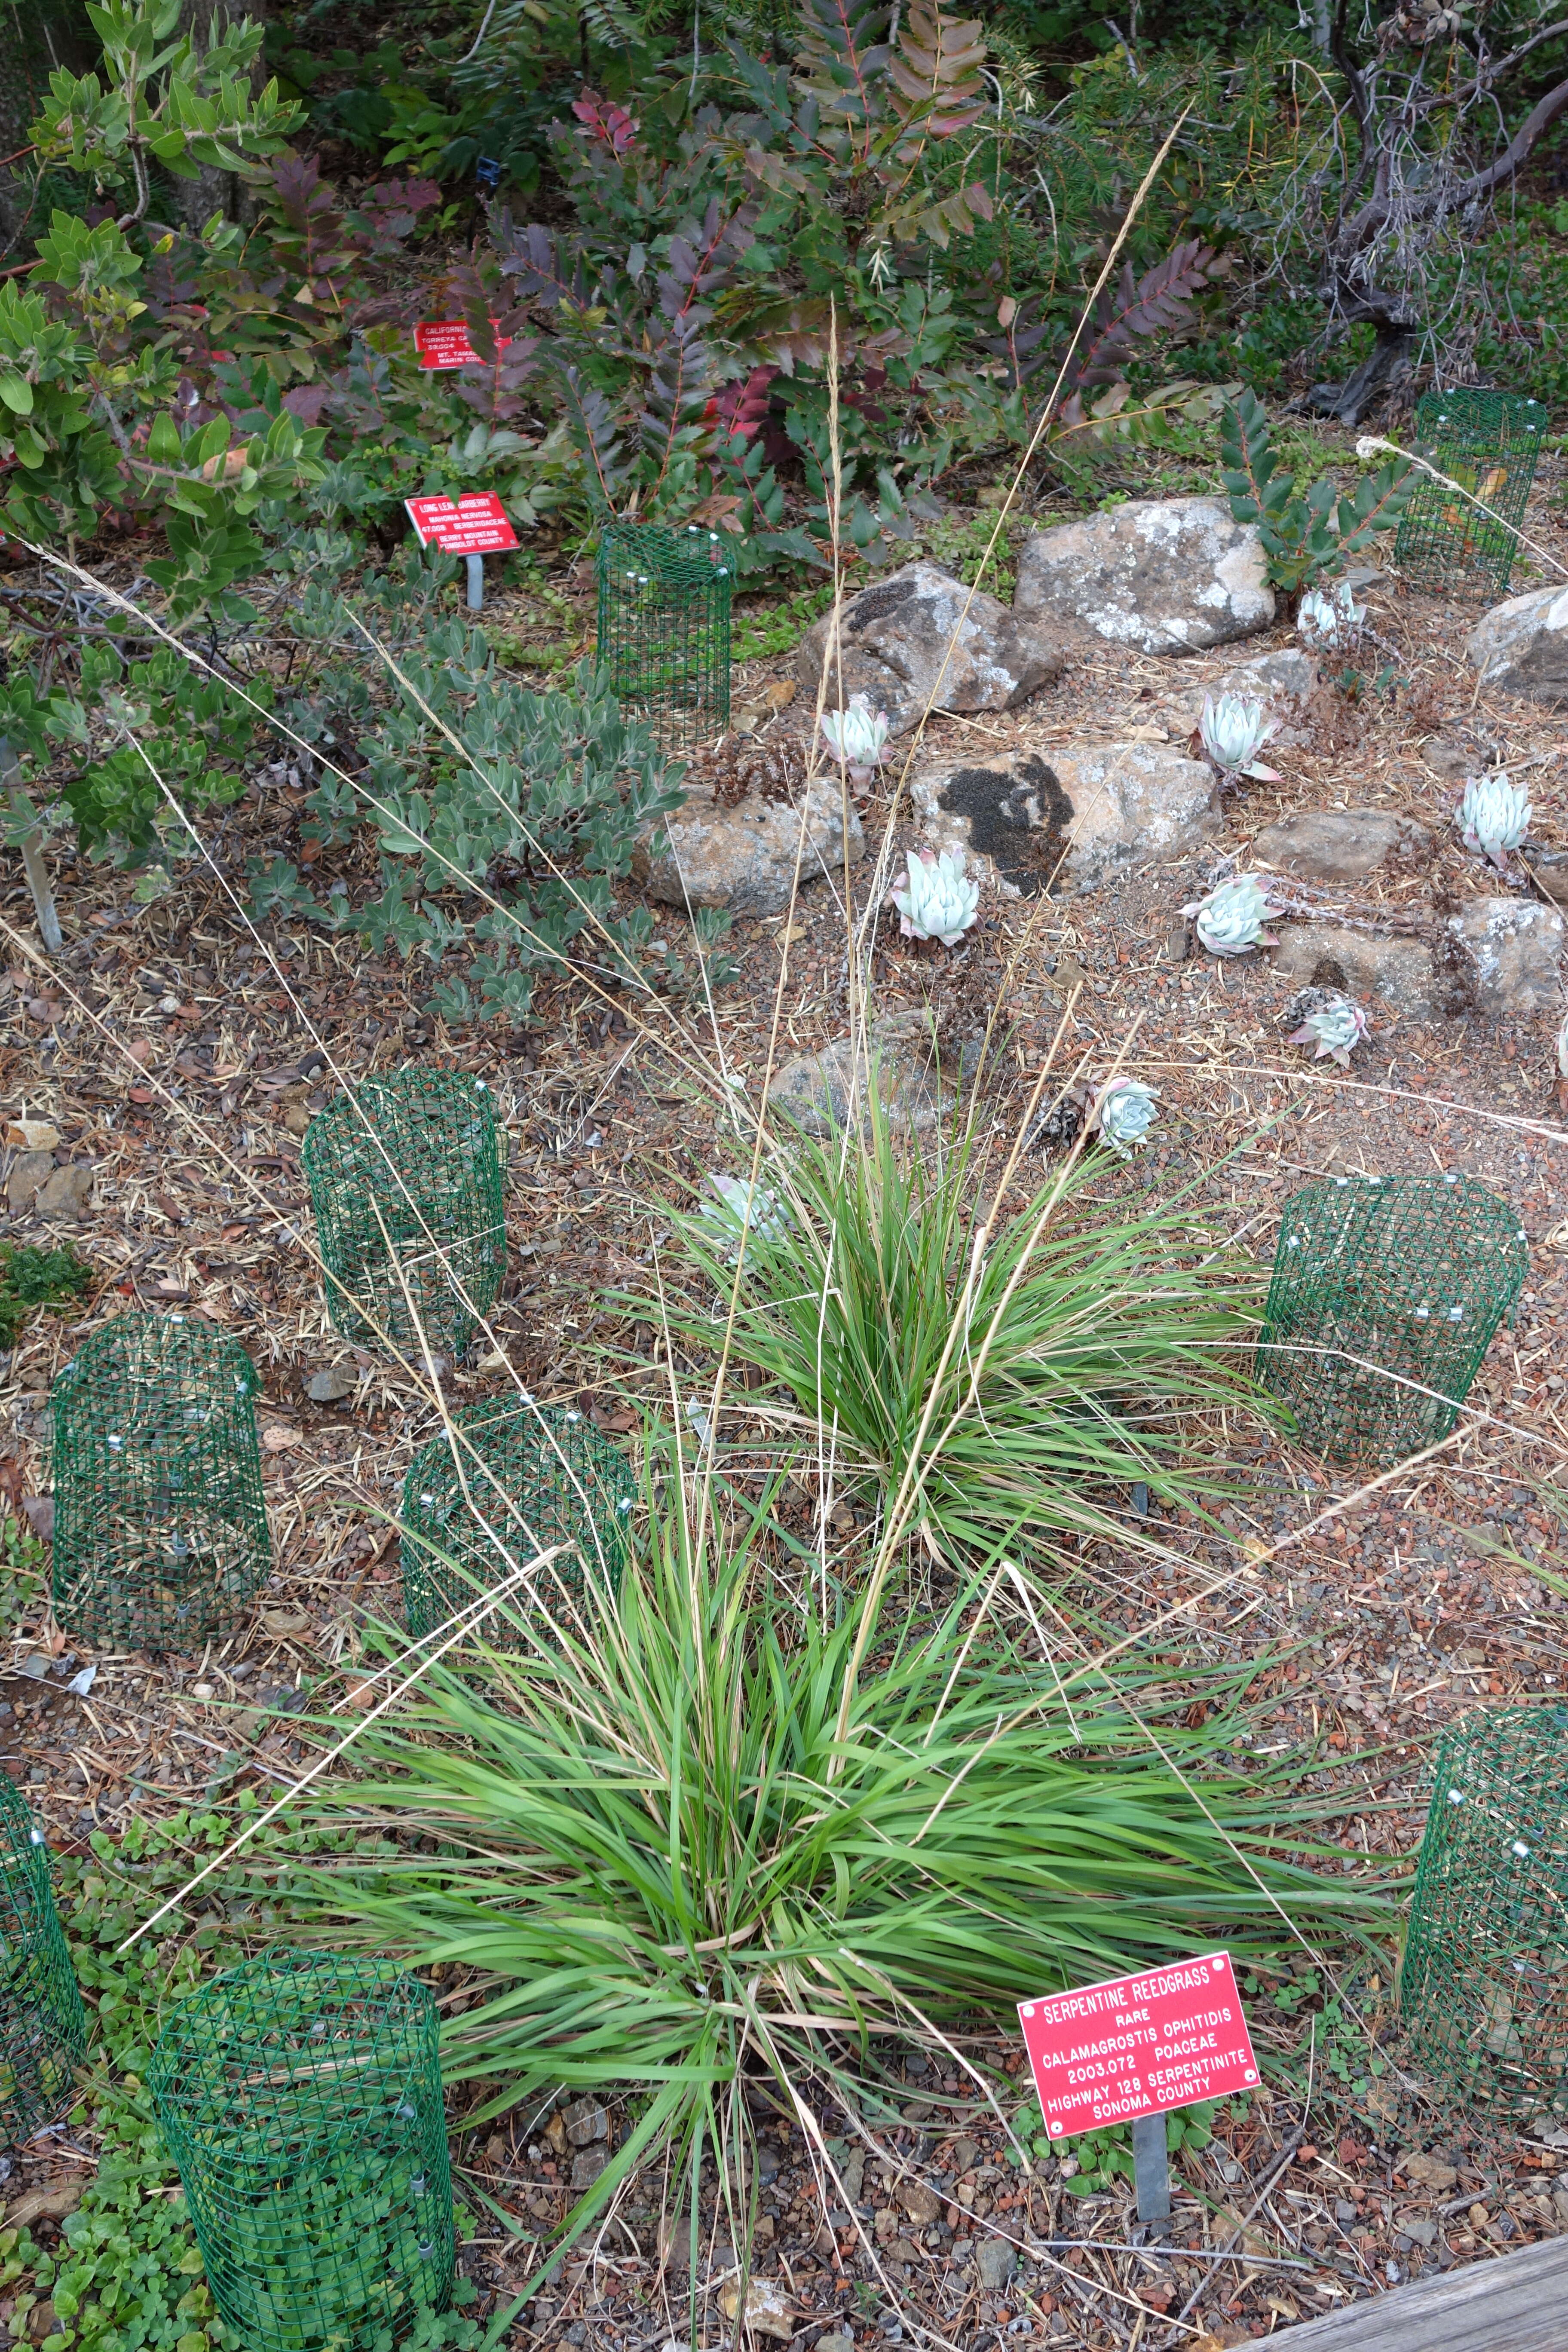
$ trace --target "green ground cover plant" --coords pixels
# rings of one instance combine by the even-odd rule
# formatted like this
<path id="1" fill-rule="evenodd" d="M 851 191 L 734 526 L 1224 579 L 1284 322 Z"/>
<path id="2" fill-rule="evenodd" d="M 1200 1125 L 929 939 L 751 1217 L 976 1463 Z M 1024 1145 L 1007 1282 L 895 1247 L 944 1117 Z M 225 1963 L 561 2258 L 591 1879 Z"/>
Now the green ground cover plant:
<path id="1" fill-rule="evenodd" d="M 79 1303 L 98 1279 L 95 1270 L 69 1244 L 53 1247 L 6 1242 L 0 1244 L 0 1347 L 11 1347 L 30 1318 L 40 1309 L 62 1311 Z"/>

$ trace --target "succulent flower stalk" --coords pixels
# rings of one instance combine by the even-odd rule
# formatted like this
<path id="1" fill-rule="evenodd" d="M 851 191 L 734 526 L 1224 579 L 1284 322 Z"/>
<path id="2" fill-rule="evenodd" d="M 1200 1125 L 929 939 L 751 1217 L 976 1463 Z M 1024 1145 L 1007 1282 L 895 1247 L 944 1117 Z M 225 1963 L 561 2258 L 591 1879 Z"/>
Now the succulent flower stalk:
<path id="1" fill-rule="evenodd" d="M 821 714 L 821 730 L 835 758 L 847 768 L 851 781 L 860 783 L 868 781 L 874 769 L 882 761 L 891 723 L 886 711 L 873 712 L 865 693 L 855 693 L 845 709 Z"/>
<path id="2" fill-rule="evenodd" d="M 1323 1005 L 1307 1014 L 1300 1026 L 1285 1040 L 1291 1045 L 1315 1045 L 1315 1058 L 1330 1057 L 1342 1066 L 1348 1066 L 1352 1051 L 1370 1031 L 1365 1011 L 1352 1000 L 1335 992 Z"/>
<path id="3" fill-rule="evenodd" d="M 1260 945 L 1276 945 L 1278 938 L 1264 928 L 1268 920 L 1287 910 L 1272 899 L 1268 884 L 1256 874 L 1235 877 L 1182 911 L 1194 921 L 1198 940 L 1210 952 L 1224 956 L 1243 954 Z"/>
<path id="4" fill-rule="evenodd" d="M 1466 848 L 1486 856 L 1500 871 L 1508 872 L 1508 856 L 1523 842 L 1533 813 L 1532 806 L 1523 788 L 1511 784 L 1503 771 L 1491 775 L 1468 779 L 1455 817 Z"/>
<path id="5" fill-rule="evenodd" d="M 1130 1157 L 1133 1148 L 1142 1143 L 1158 1114 L 1159 1092 L 1135 1078 L 1122 1076 L 1113 1078 L 1097 1091 L 1087 1124 L 1089 1133 L 1098 1134 L 1107 1145 L 1123 1158 Z"/>
<path id="6" fill-rule="evenodd" d="M 1256 756 L 1265 741 L 1278 730 L 1279 722 L 1267 717 L 1263 704 L 1255 698 L 1226 694 L 1217 699 L 1206 697 L 1197 730 L 1203 749 L 1226 784 L 1241 774 L 1266 781 L 1279 781 L 1278 772 L 1262 764 Z"/>
<path id="7" fill-rule="evenodd" d="M 893 887 L 890 898 L 900 918 L 900 927 L 902 936 L 921 940 L 940 939 L 945 945 L 955 946 L 978 919 L 979 882 L 967 875 L 963 852 L 923 853 L 916 850 L 910 855 L 907 871 Z"/>
<path id="8" fill-rule="evenodd" d="M 1350 654 L 1358 648 L 1366 618 L 1366 607 L 1357 604 L 1347 583 L 1341 581 L 1331 594 L 1317 588 L 1304 597 L 1298 613 L 1297 630 L 1304 645 L 1313 651 Z"/>

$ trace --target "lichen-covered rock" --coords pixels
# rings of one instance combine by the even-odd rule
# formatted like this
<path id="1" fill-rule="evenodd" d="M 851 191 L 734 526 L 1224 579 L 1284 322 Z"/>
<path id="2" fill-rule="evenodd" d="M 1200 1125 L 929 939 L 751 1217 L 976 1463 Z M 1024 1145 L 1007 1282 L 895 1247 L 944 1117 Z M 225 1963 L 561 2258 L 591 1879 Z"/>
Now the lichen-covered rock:
<path id="1" fill-rule="evenodd" d="M 979 763 L 934 766 L 910 780 L 911 806 L 925 836 L 939 849 L 963 849 L 988 861 L 1004 893 L 1024 897 L 1090 891 L 1119 873 L 1183 856 L 1220 830 L 1215 777 L 1210 768 L 1168 746 L 1139 743 L 1071 746 L 1047 761 L 1037 753 L 1018 751 Z"/>
<path id="2" fill-rule="evenodd" d="M 1152 654 L 1186 654 L 1233 641 L 1269 625 L 1276 611 L 1261 541 L 1255 526 L 1237 523 L 1220 499 L 1196 497 L 1169 500 L 1139 500 L 1042 532 L 1028 541 L 1019 560 L 1015 612 L 1079 621 L 1103 638 Z"/>
<path id="3" fill-rule="evenodd" d="M 1427 828 L 1400 814 L 1366 808 L 1303 811 L 1281 819 L 1261 830 L 1253 845 L 1255 860 L 1276 871 L 1330 884 L 1352 882 L 1373 873 L 1391 860 L 1400 863 L 1425 862 L 1433 853 L 1433 836 Z"/>
<path id="4" fill-rule="evenodd" d="M 1492 1019 L 1527 1018 L 1560 1011 L 1560 963 L 1564 934 L 1564 918 L 1557 909 L 1532 900 L 1501 896 L 1473 900 L 1448 919 L 1447 929 L 1461 950 L 1469 971 L 1461 977 L 1458 1009 L 1472 1009 Z"/>
<path id="5" fill-rule="evenodd" d="M 842 873 L 845 862 L 857 865 L 864 856 L 864 837 L 858 816 L 845 800 L 837 777 L 824 777 L 810 788 L 800 806 L 748 798 L 731 807 L 718 805 L 710 791 L 694 793 L 678 812 L 646 827 L 634 850 L 633 873 L 652 898 L 670 906 L 726 908 L 737 916 L 759 917 L 781 914 L 790 905 L 798 856 L 800 880 Z"/>
<path id="6" fill-rule="evenodd" d="M 1466 643 L 1467 656 L 1486 686 L 1553 707 L 1568 702 L 1568 590 L 1550 585 L 1508 599 L 1486 612 Z"/>
<path id="7" fill-rule="evenodd" d="M 826 664 L 826 709 L 839 709 L 857 691 L 868 695 L 874 709 L 887 710 L 893 736 L 906 732 L 933 706 L 963 713 L 1011 710 L 1063 672 L 1071 650 L 1066 635 L 1039 617 L 1014 612 L 991 594 L 971 591 L 934 564 L 920 562 L 906 566 L 847 600 L 839 618 L 838 653 L 831 652 L 835 615 L 830 612 L 816 624 L 800 646 L 795 666 L 803 697 L 816 698 Z"/>
<path id="8" fill-rule="evenodd" d="M 933 1125 L 951 1104 L 942 1086 L 931 1019 L 918 1007 L 886 1015 L 871 1023 L 865 1053 L 849 1038 L 837 1040 L 820 1052 L 798 1055 L 781 1067 L 768 1087 L 768 1103 L 785 1111 L 806 1133 L 820 1137 L 843 1129 L 853 1115 L 863 1131 L 868 1128 L 869 1094 L 872 1084 L 889 1130 L 921 1132 Z"/>
<path id="9" fill-rule="evenodd" d="M 1373 997 L 1407 1018 L 1425 1023 L 1437 1018 L 1442 998 L 1429 944 L 1420 939 L 1374 937 L 1327 921 L 1291 922 L 1282 927 L 1272 961 L 1275 976 L 1283 983 L 1330 988 L 1359 1000 Z"/>

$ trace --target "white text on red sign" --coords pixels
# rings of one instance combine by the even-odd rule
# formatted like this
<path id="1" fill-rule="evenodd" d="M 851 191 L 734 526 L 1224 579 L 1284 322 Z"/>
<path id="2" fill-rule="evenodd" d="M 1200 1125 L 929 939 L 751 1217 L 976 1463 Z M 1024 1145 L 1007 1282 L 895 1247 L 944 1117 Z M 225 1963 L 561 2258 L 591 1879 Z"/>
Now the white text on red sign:
<path id="1" fill-rule="evenodd" d="M 1055 2138 L 1256 2087 L 1259 2078 L 1229 1957 L 1223 1951 L 1018 2005 L 1021 2022 L 1047 2131 Z"/>

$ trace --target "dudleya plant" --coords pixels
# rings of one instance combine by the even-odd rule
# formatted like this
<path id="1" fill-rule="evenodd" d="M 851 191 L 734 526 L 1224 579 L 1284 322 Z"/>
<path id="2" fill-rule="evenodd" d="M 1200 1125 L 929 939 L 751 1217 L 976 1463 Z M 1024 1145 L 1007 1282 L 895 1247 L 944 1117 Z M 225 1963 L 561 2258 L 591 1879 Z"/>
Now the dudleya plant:
<path id="1" fill-rule="evenodd" d="M 1366 606 L 1357 604 L 1348 583 L 1340 581 L 1331 593 L 1321 588 L 1311 590 L 1302 600 L 1297 617 L 1297 633 L 1309 650 L 1345 655 L 1357 650 L 1366 618 Z"/>
<path id="2" fill-rule="evenodd" d="M 745 1180 L 715 1171 L 709 1179 L 719 1199 L 702 1202 L 700 1215 L 722 1234 L 728 1263 L 733 1264 L 740 1253 L 743 1234 L 748 1244 L 752 1237 L 765 1244 L 783 1239 L 787 1224 L 787 1213 L 778 1195 L 762 1181 L 753 1186 Z"/>
<path id="3" fill-rule="evenodd" d="M 868 781 L 875 768 L 881 763 L 889 730 L 889 718 L 885 711 L 872 712 L 868 696 L 863 692 L 851 695 L 847 707 L 841 711 L 822 713 L 819 726 L 835 758 L 847 768 L 850 779 L 858 784 Z"/>
<path id="4" fill-rule="evenodd" d="M 1122 1158 L 1130 1157 L 1133 1148 L 1143 1142 L 1158 1113 L 1159 1091 L 1131 1076 L 1118 1075 L 1097 1090 L 1086 1124 L 1086 1131 L 1098 1137 Z"/>
<path id="5" fill-rule="evenodd" d="M 1508 855 L 1518 849 L 1524 839 L 1534 811 L 1523 788 L 1510 783 L 1504 771 L 1491 775 L 1468 779 L 1454 817 L 1466 848 L 1486 856 L 1500 871 L 1509 872 Z"/>
<path id="6" fill-rule="evenodd" d="M 901 935 L 920 940 L 938 939 L 950 947 L 957 944 L 978 919 L 979 882 L 967 875 L 963 852 L 933 853 L 911 851 L 906 872 L 893 887 L 890 900 L 900 915 Z"/>
<path id="7" fill-rule="evenodd" d="M 1268 920 L 1287 911 L 1272 898 L 1268 884 L 1256 874 L 1234 877 L 1181 911 L 1194 921 L 1197 938 L 1204 948 L 1217 955 L 1240 955 L 1260 945 L 1277 945 L 1277 937 L 1264 928 Z"/>
<path id="8" fill-rule="evenodd" d="M 1252 698 L 1225 694 L 1216 700 L 1206 697 L 1197 730 L 1202 747 L 1226 784 L 1240 774 L 1265 781 L 1279 781 L 1278 772 L 1261 763 L 1256 756 L 1264 743 L 1278 730 L 1279 721 L 1268 718 L 1261 702 Z"/>
<path id="9" fill-rule="evenodd" d="M 1336 992 L 1321 1005 L 1308 1013 L 1300 1024 L 1285 1041 L 1292 1045 L 1316 1045 L 1314 1058 L 1330 1057 L 1342 1066 L 1349 1066 L 1351 1051 L 1369 1034 L 1369 1022 L 1363 1007 L 1348 997 Z"/>

